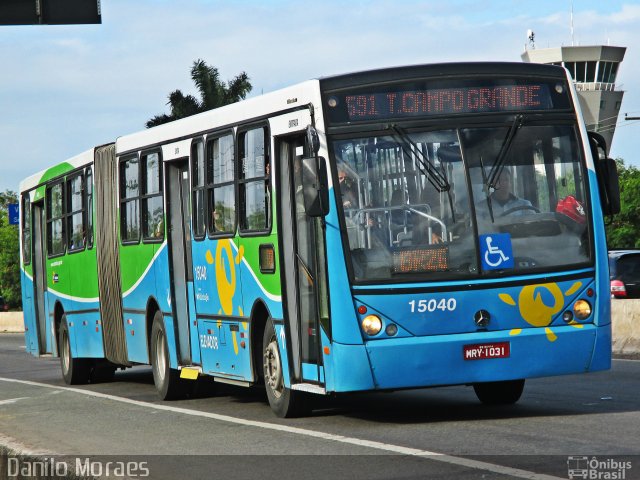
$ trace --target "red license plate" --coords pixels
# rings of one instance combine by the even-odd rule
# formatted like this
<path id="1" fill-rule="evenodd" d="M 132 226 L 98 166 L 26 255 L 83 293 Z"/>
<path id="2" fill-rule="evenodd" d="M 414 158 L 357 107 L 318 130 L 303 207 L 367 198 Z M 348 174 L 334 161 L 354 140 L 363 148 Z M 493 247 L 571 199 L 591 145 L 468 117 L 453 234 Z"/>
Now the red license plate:
<path id="1" fill-rule="evenodd" d="M 463 348 L 463 356 L 464 360 L 476 360 L 494 358 L 506 358 L 510 356 L 510 342 L 499 342 L 497 343 L 465 345 Z"/>

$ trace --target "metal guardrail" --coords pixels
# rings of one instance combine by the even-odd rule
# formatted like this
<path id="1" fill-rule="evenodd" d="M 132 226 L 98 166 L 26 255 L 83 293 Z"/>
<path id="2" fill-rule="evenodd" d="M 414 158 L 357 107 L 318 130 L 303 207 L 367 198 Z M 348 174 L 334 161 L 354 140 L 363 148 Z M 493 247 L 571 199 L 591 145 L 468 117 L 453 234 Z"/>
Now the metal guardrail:
<path id="1" fill-rule="evenodd" d="M 575 82 L 575 86 L 577 91 L 616 91 L 616 83 L 594 82 Z"/>

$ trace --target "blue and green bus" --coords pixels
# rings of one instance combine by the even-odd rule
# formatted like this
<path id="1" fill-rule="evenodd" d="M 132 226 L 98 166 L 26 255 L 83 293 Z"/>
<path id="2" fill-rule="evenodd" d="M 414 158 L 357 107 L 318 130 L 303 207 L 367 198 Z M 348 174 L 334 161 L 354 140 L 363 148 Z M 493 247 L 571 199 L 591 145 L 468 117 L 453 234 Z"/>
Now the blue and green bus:
<path id="1" fill-rule="evenodd" d="M 27 350 L 32 354 L 60 356 L 64 381 L 74 384 L 112 380 L 116 369 L 149 364 L 161 399 L 181 398 L 203 377 L 240 386 L 264 385 L 273 412 L 285 418 L 309 412 L 311 395 L 471 384 L 482 403 L 507 404 L 518 401 L 528 378 L 604 370 L 611 366 L 611 339 L 609 284 L 603 217 L 619 209 L 616 169 L 599 134 L 587 134 L 571 79 L 562 67 L 514 63 L 451 63 L 392 68 L 321 78 L 129 135 L 89 150 L 21 182 L 21 264 Z"/>

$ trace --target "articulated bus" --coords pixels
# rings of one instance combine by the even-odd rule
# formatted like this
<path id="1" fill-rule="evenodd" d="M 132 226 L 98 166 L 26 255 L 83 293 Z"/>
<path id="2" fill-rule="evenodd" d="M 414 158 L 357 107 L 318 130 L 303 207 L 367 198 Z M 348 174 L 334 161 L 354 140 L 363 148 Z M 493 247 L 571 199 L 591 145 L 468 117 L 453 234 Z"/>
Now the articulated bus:
<path id="1" fill-rule="evenodd" d="M 587 134 L 571 79 L 562 67 L 514 63 L 451 63 L 383 69 L 317 79 L 126 136 L 93 148 L 21 182 L 21 269 L 27 351 L 36 356 L 60 356 L 63 378 L 69 385 L 112 380 L 116 369 L 151 364 L 156 388 L 162 400 L 183 397 L 200 378 L 241 386 L 264 385 L 272 410 L 283 418 L 308 413 L 315 395 L 456 385 L 471 385 L 482 403 L 512 404 L 521 397 L 525 379 L 608 369 L 612 359 L 609 284 L 603 217 L 619 209 L 616 169 L 599 134 Z"/>

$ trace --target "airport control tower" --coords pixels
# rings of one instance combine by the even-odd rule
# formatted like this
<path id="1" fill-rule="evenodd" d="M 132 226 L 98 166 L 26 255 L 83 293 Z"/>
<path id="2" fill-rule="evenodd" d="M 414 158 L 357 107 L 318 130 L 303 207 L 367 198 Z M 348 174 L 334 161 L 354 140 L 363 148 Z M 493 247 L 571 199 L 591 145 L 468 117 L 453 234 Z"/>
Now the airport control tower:
<path id="1" fill-rule="evenodd" d="M 521 55 L 523 62 L 561 65 L 567 68 L 572 76 L 579 95 L 582 112 L 588 130 L 600 133 L 606 140 L 608 149 L 610 149 L 621 105 L 624 92 L 616 89 L 615 83 L 620 64 L 624 58 L 626 47 L 602 46 L 571 46 L 540 49 L 531 46 Z"/>

